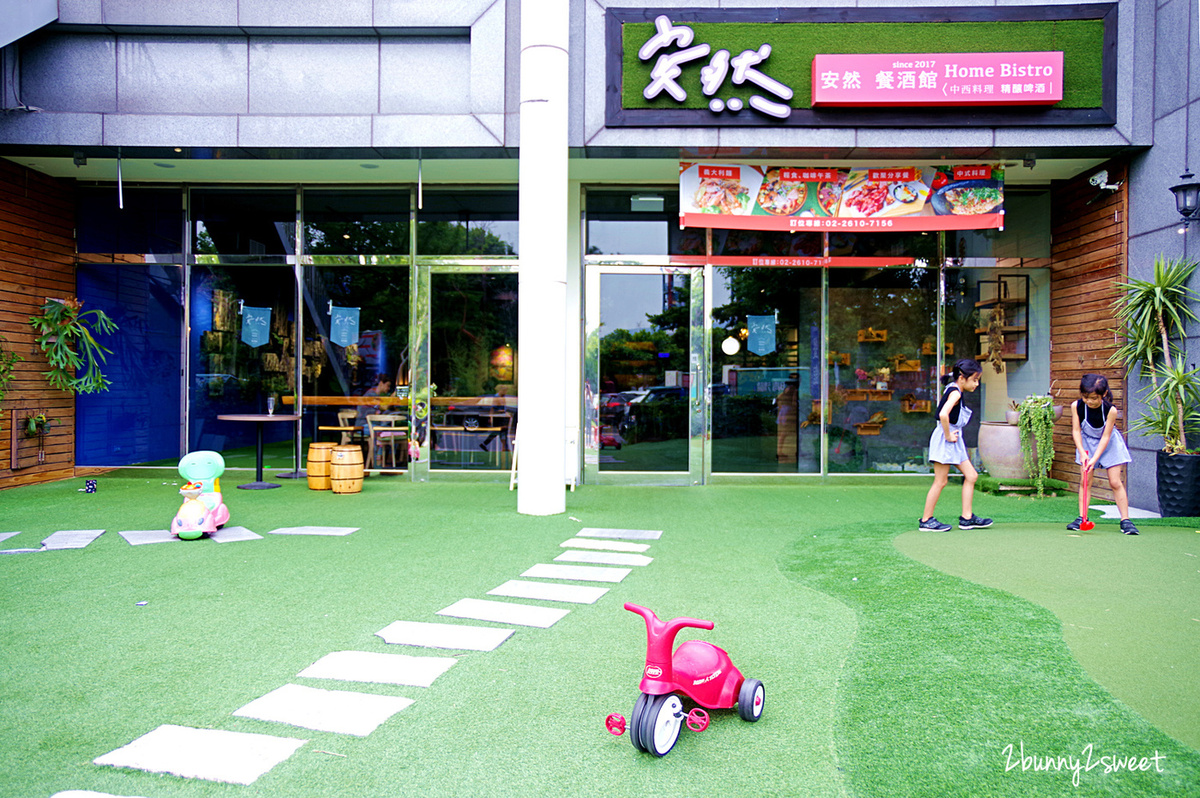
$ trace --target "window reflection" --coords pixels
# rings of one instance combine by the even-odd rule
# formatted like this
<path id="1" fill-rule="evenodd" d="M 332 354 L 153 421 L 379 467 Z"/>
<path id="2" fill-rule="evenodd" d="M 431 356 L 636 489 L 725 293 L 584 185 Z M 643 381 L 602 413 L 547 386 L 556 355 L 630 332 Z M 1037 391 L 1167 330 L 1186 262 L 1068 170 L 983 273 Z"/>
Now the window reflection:
<path id="1" fill-rule="evenodd" d="M 483 193 L 458 191 L 454 192 L 424 192 L 423 207 L 418 211 L 417 252 L 423 256 L 466 255 L 479 256 L 512 256 L 518 254 L 518 193 L 514 191 L 498 191 Z"/>
<path id="2" fill-rule="evenodd" d="M 407 191 L 355 191 L 305 190 L 303 195 L 304 219 L 304 245 L 306 254 L 314 255 L 314 262 L 346 262 L 346 257 L 338 258 L 333 256 L 370 256 L 373 264 L 395 262 L 391 256 L 408 254 L 410 247 L 410 226 L 409 195 Z"/>
<path id="3" fill-rule="evenodd" d="M 218 261 L 250 263 L 280 263 L 295 252 L 296 200 L 295 190 L 235 189 L 194 189 L 191 193 L 193 249 L 197 262 L 214 263 Z"/>

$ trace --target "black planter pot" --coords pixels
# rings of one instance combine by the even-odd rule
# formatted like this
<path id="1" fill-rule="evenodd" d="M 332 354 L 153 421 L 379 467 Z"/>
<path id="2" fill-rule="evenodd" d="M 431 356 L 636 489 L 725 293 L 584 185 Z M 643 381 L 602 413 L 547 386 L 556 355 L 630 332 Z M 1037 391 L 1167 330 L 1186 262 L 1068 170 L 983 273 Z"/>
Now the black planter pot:
<path id="1" fill-rule="evenodd" d="M 1169 455 L 1161 450 L 1157 452 L 1157 490 L 1160 512 L 1163 517 L 1200 517 L 1200 455 L 1190 454 Z"/>

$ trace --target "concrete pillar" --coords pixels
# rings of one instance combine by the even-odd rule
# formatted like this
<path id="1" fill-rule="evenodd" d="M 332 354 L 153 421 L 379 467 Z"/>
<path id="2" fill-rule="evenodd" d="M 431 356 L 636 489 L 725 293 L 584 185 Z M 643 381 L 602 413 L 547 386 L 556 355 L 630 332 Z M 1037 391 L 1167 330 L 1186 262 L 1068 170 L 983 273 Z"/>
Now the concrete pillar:
<path id="1" fill-rule="evenodd" d="M 519 352 L 518 513 L 533 515 L 549 515 L 565 512 L 565 308 L 566 300 L 568 137 L 568 60 L 569 4 L 560 0 L 521 0 L 519 219 L 520 272 L 519 277 Z"/>

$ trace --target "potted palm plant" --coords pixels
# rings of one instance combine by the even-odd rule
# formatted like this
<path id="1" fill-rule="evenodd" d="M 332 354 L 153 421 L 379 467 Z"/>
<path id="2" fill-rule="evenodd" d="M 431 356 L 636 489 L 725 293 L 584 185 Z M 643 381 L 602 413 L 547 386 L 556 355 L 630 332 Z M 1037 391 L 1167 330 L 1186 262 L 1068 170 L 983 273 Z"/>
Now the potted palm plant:
<path id="1" fill-rule="evenodd" d="M 1129 374 L 1149 383 L 1139 390 L 1145 397 L 1146 410 L 1130 426 L 1131 430 L 1162 438 L 1162 447 L 1157 453 L 1157 489 L 1161 515 L 1166 516 L 1200 516 L 1200 382 L 1200 369 L 1187 369 L 1187 323 L 1198 321 L 1193 307 L 1200 299 L 1187 285 L 1200 263 L 1189 259 L 1167 259 L 1160 256 L 1155 261 L 1152 278 L 1148 280 L 1132 280 L 1119 286 L 1121 293 L 1114 302 L 1114 309 L 1121 326 L 1116 332 L 1125 339 L 1109 361 L 1126 366 Z"/>

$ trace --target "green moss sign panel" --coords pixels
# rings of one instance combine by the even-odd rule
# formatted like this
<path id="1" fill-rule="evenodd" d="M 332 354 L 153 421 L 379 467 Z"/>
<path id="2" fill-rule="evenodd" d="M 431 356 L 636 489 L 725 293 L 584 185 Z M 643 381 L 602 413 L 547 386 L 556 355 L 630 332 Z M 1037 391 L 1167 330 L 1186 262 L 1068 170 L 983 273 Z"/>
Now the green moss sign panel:
<path id="1" fill-rule="evenodd" d="M 836 125 L 841 113 L 848 124 L 893 124 L 897 114 L 871 109 L 814 109 L 812 105 L 813 57 L 820 54 L 1063 52 L 1062 99 L 1049 109 L 1007 109 L 992 116 L 975 114 L 954 123 L 954 109 L 940 108 L 938 125 L 1027 124 L 1039 118 L 1042 124 L 1112 124 L 1115 119 L 1115 5 L 941 9 L 780 9 L 771 21 L 752 21 L 754 14 L 715 9 L 609 10 L 609 125 L 682 125 L 781 124 L 747 108 L 750 96 L 767 94 L 750 80 L 735 80 L 739 53 L 754 71 L 792 90 L 791 98 L 769 97 L 791 107 L 791 117 L 783 124 Z M 668 69 L 677 88 L 674 92 L 647 90 Z M 740 114 L 713 113 L 709 105 L 714 99 L 722 106 L 742 109 Z M 1042 19 L 1003 18 L 1022 14 Z M 933 119 L 933 111 L 914 111 Z M 762 58 L 764 44 L 769 45 L 769 54 Z"/>

